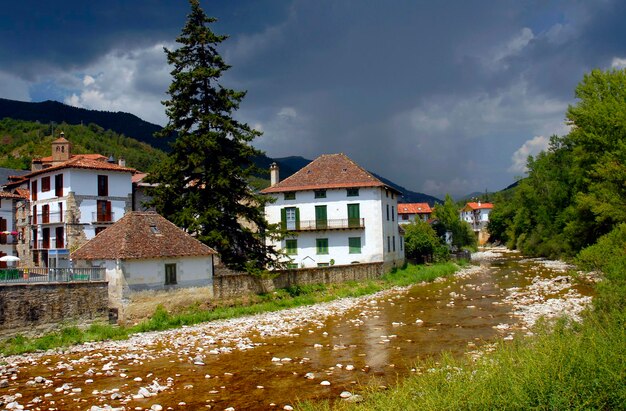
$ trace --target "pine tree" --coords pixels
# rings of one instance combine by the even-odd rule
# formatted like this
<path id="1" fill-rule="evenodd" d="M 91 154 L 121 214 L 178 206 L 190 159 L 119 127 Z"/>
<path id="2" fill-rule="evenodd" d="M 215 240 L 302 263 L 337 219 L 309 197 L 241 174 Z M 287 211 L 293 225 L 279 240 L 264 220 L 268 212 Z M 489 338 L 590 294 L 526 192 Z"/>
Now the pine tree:
<path id="1" fill-rule="evenodd" d="M 159 137 L 176 136 L 167 159 L 151 174 L 150 182 L 157 183 L 152 192 L 152 203 L 158 212 L 217 251 L 223 263 L 234 269 L 259 270 L 274 261 L 275 251 L 266 246 L 264 237 L 275 233 L 275 227 L 269 226 L 264 216 L 263 208 L 267 201 L 265 197 L 255 194 L 248 185 L 248 179 L 256 170 L 251 158 L 262 153 L 249 144 L 262 133 L 234 119 L 233 115 L 246 93 L 226 88 L 219 83 L 220 76 L 229 68 L 217 51 L 217 46 L 228 37 L 214 34 L 209 25 L 217 20 L 207 16 L 201 8 L 198 0 L 190 0 L 191 10 L 181 34 L 175 39 L 180 46 L 174 50 L 165 49 L 173 80 L 168 91 L 170 98 L 163 102 L 169 120 Z"/>

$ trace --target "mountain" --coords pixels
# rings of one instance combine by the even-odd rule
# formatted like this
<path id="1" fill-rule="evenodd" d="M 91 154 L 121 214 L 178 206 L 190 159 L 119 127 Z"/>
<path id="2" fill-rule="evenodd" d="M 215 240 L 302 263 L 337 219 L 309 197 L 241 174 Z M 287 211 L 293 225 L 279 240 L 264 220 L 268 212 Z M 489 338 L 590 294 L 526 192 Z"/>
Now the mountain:
<path id="1" fill-rule="evenodd" d="M 168 151 L 171 139 L 158 139 L 153 137 L 154 133 L 161 130 L 161 126 L 147 122 L 130 113 L 101 111 L 74 107 L 56 101 L 32 102 L 24 102 L 0 98 L 0 119 L 7 118 L 44 123 L 45 124 L 53 123 L 82 124 L 87 125 L 91 123 L 96 124 L 101 127 L 148 144 L 159 149 Z"/>
<path id="2" fill-rule="evenodd" d="M 106 155 L 124 156 L 131 166 L 144 170 L 148 169 L 150 164 L 163 159 L 161 150 L 167 151 L 173 138 L 163 139 L 153 137 L 154 133 L 160 131 L 162 127 L 145 121 L 130 113 L 92 110 L 74 107 L 56 101 L 32 102 L 24 102 L 0 98 L 0 120 L 5 119 L 22 120 L 28 122 L 38 122 L 26 126 L 4 123 L 5 128 L 0 128 L 0 132 L 4 133 L 4 149 L 0 149 L 0 166 L 11 168 L 29 168 L 30 158 L 48 150 L 48 144 L 38 147 L 37 141 L 41 142 L 44 136 L 52 135 L 54 127 L 48 127 L 49 123 L 79 125 L 86 127 L 73 129 L 71 134 L 66 131 L 66 136 L 73 144 L 78 143 L 72 133 L 84 136 L 78 145 L 73 146 L 77 151 L 100 153 Z M 276 161 L 280 168 L 280 178 L 285 179 L 312 161 L 299 156 L 284 157 L 275 159 L 262 155 L 254 159 L 255 164 L 263 170 L 268 170 L 271 163 Z M 381 176 L 371 173 L 383 182 L 403 193 L 402 202 L 426 202 L 432 205 L 443 202 L 435 197 L 406 189 Z M 24 134 L 29 134 L 28 144 L 21 148 L 15 139 L 22 135 L 21 130 L 16 134 L 11 130 L 25 126 Z M 268 184 L 269 175 L 257 176 L 256 185 L 261 187 Z M 152 146 L 141 155 L 133 140 Z M 108 137 L 117 142 L 123 141 L 122 147 L 110 147 L 105 143 Z M 89 143 L 88 138 L 94 138 L 93 142 Z M 152 151 L 152 147 L 160 150 Z"/>

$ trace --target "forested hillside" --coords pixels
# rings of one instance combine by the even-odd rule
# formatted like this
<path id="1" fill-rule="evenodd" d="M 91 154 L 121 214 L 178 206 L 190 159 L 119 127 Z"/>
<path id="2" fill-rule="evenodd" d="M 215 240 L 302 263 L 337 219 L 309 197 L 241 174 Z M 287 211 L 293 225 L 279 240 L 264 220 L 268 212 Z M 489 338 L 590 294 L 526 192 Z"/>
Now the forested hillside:
<path id="1" fill-rule="evenodd" d="M 149 145 L 119 134 L 110 130 L 106 130 L 96 124 L 80 125 L 58 124 L 54 126 L 54 130 L 47 124 L 5 118 L 0 121 L 0 167 L 18 169 L 30 169 L 31 160 L 35 157 L 49 156 L 51 148 L 50 144 L 63 130 L 66 138 L 72 143 L 72 153 L 76 154 L 87 153 L 97 153 L 107 156 L 113 155 L 115 158 L 124 157 L 128 166 L 141 170 L 148 170 L 152 164 L 161 161 L 166 157 L 164 152 Z"/>

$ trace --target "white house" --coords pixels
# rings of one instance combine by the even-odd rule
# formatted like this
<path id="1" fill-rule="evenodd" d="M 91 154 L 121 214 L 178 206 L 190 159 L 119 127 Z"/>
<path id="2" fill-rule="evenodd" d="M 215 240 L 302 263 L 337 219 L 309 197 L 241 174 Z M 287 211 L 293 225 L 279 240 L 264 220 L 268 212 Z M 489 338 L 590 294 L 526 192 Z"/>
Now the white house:
<path id="1" fill-rule="evenodd" d="M 20 196 L 4 191 L 0 191 L 0 257 L 7 255 L 16 256 L 15 244 L 16 244 L 18 237 L 18 233 L 14 225 L 15 219 L 15 203 L 19 200 L 21 200 Z M 6 263 L 0 261 L 0 268 L 6 268 Z"/>
<path id="2" fill-rule="evenodd" d="M 213 256 L 216 252 L 191 236 L 155 212 L 129 212 L 121 219 L 71 254 L 74 267 L 106 267 L 106 280 L 109 284 L 109 299 L 111 307 L 120 307 L 122 299 L 137 291 L 202 286 L 211 286 L 213 282 Z"/>
<path id="3" fill-rule="evenodd" d="M 406 224 L 417 221 L 427 221 L 431 218 L 432 210 L 428 203 L 398 203 L 399 224 Z"/>
<path id="4" fill-rule="evenodd" d="M 404 246 L 397 219 L 398 197 L 401 193 L 380 181 L 343 154 L 330 154 L 321 156 L 285 180 L 278 182 L 278 167 L 274 163 L 271 168 L 272 185 L 261 192 L 274 197 L 276 201 L 265 207 L 266 218 L 271 223 L 281 223 L 290 234 L 279 243 L 272 243 L 275 247 L 284 251 L 290 268 L 295 268 L 377 262 L 383 262 L 388 266 L 401 265 L 404 261 Z"/>
<path id="5" fill-rule="evenodd" d="M 461 220 L 469 223 L 472 227 L 474 231 L 479 231 L 485 228 L 489 220 L 489 214 L 493 208 L 493 203 L 483 203 L 479 202 L 468 202 L 460 211 L 460 216 L 459 214 Z"/>
<path id="6" fill-rule="evenodd" d="M 72 155 L 69 141 L 62 137 L 52 142 L 52 157 L 33 160 L 33 171 L 25 176 L 30 182 L 30 250 L 32 262 L 36 265 L 52 267 L 67 267 L 69 252 L 94 237 L 98 233 L 123 217 L 125 213 L 132 209 L 132 189 L 131 178 L 135 170 L 119 164 L 108 162 L 105 156 L 97 154 Z"/>

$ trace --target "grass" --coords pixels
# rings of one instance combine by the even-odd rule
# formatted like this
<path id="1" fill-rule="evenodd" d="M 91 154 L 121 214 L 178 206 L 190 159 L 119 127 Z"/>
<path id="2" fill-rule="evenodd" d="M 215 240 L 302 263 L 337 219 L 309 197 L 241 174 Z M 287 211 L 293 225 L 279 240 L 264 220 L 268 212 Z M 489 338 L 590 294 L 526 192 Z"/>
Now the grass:
<path id="1" fill-rule="evenodd" d="M 28 338 L 21 335 L 0 342 L 0 354 L 10 355 L 65 347 L 90 341 L 100 341 L 116 339 L 126 339 L 133 334 L 143 332 L 164 330 L 211 321 L 245 316 L 326 302 L 341 298 L 363 296 L 396 286 L 405 286 L 425 281 L 431 281 L 439 277 L 447 276 L 458 270 L 459 265 L 448 262 L 429 266 L 419 265 L 410 265 L 386 274 L 381 279 L 361 282 L 349 282 L 338 284 L 319 284 L 296 286 L 280 289 L 272 293 L 251 296 L 230 302 L 226 302 L 209 310 L 203 309 L 196 304 L 178 313 L 171 313 L 161 306 L 157 307 L 151 318 L 136 325 L 127 327 L 104 324 L 94 324 L 84 330 L 75 326 L 67 326 L 57 332 L 49 333 L 37 338 Z"/>

